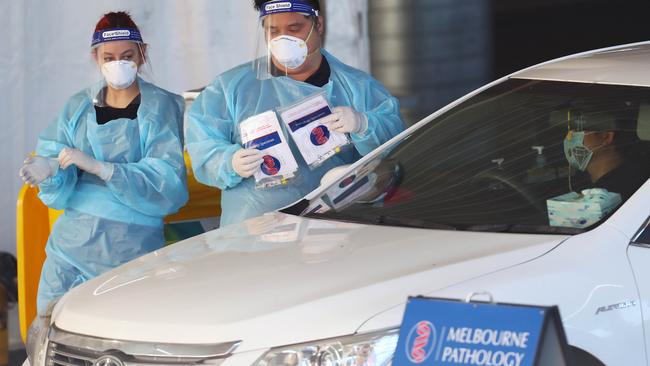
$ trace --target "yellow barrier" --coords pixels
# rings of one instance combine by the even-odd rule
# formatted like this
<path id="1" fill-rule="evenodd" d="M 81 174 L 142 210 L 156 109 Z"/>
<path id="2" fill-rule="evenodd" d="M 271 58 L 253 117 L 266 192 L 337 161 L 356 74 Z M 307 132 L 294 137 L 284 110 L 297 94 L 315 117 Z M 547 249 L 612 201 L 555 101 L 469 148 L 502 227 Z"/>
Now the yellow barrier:
<path id="1" fill-rule="evenodd" d="M 42 265 L 45 259 L 45 253 L 44 248 L 48 238 L 50 230 L 48 215 L 48 208 L 37 198 L 37 189 L 24 185 L 19 194 L 17 204 L 17 232 L 17 271 L 19 288 L 18 295 L 20 330 L 24 341 L 26 340 L 27 328 L 36 314 L 36 297 Z"/>
<path id="2" fill-rule="evenodd" d="M 26 342 L 27 329 L 36 315 L 36 298 L 42 265 L 45 259 L 45 246 L 54 222 L 62 212 L 50 209 L 42 203 L 38 197 L 38 189 L 24 185 L 19 193 L 17 203 L 17 226 L 16 237 L 17 241 L 18 283 L 18 299 L 20 330 L 23 341 Z M 196 220 L 213 217 L 221 216 L 220 197 L 220 191 L 215 188 L 206 186 L 196 181 L 192 173 L 189 159 L 186 153 L 185 157 L 188 173 L 189 202 L 175 214 L 165 218 L 165 223 Z"/>

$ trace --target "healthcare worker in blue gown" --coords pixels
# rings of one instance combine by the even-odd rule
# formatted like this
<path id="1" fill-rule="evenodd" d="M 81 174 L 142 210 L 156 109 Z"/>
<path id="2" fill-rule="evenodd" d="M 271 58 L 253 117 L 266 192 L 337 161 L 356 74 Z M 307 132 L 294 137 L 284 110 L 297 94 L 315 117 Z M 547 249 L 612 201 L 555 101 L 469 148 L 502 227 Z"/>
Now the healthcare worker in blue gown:
<path id="1" fill-rule="evenodd" d="M 216 78 L 196 99 L 189 111 L 186 143 L 196 178 L 201 182 L 222 189 L 222 225 L 234 223 L 286 206 L 300 199 L 318 186 L 321 178 L 327 171 L 337 166 L 352 163 L 399 133 L 404 129 L 397 100 L 378 82 L 367 74 L 344 64 L 322 48 L 324 21 L 318 0 L 267 1 L 255 0 L 253 5 L 260 13 L 260 37 L 263 51 L 257 59 L 228 71 Z M 262 190 L 257 189 L 253 175 L 263 162 L 262 155 L 257 149 L 243 149 L 238 124 L 250 117 L 268 111 L 288 106 L 321 91 L 325 92 L 334 113 L 322 120 L 328 129 L 349 134 L 354 147 L 338 154 L 316 169 L 309 169 L 293 141 L 289 139 L 290 146 L 299 165 L 296 177 L 285 186 Z"/>
<path id="2" fill-rule="evenodd" d="M 138 69 L 146 62 L 146 47 L 135 24 L 127 13 L 116 12 L 104 15 L 97 25 L 92 42 L 92 54 L 105 80 L 71 97 L 58 117 L 39 137 L 35 156 L 27 158 L 19 174 L 27 183 L 39 186 L 39 197 L 48 207 L 65 210 L 54 225 L 46 247 L 47 258 L 42 269 L 37 298 L 38 312 L 43 313 L 51 302 L 79 284 L 124 263 L 163 246 L 163 217 L 177 211 L 187 200 L 186 175 L 179 127 L 182 119 L 183 103 L 182 98 L 137 78 Z"/>

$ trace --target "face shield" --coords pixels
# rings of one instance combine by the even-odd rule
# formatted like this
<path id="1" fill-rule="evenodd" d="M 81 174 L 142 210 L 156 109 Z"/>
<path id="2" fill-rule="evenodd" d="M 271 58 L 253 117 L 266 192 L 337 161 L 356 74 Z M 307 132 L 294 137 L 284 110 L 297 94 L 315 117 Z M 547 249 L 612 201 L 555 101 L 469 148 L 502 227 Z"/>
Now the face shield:
<path id="1" fill-rule="evenodd" d="M 143 42 L 140 34 L 137 30 L 123 28 L 125 29 L 113 29 L 95 32 L 92 42 L 92 51 L 100 71 L 106 82 L 109 86 L 115 89 L 125 89 L 132 85 L 135 81 L 139 73 L 147 75 L 147 79 L 151 79 L 151 72 L 150 63 L 146 51 L 146 46 Z"/>
<path id="2" fill-rule="evenodd" d="M 265 3 L 261 9 L 260 14 L 256 46 L 256 56 L 253 65 L 258 79 L 262 80 L 277 76 L 285 76 L 299 72 L 309 57 L 320 51 L 320 44 L 314 45 L 313 40 L 319 37 L 317 26 L 319 12 L 310 5 L 296 0 L 288 1 L 273 1 Z"/>

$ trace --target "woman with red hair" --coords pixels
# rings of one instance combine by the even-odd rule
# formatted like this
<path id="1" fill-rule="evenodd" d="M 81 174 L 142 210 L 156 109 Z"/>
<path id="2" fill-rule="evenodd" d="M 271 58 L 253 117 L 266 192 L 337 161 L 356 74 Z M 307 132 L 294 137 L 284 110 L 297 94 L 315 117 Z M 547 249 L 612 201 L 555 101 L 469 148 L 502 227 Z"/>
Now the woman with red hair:
<path id="1" fill-rule="evenodd" d="M 75 286 L 134 258 L 162 247 L 163 243 L 163 217 L 177 211 L 187 200 L 186 176 L 181 139 L 183 101 L 180 97 L 146 82 L 138 77 L 138 70 L 147 63 L 147 45 L 143 42 L 139 29 L 126 12 L 113 12 L 104 15 L 97 24 L 92 41 L 92 55 L 105 80 L 72 96 L 58 117 L 39 137 L 35 156 L 27 158 L 19 174 L 28 184 L 40 186 L 39 198 L 49 207 L 65 210 L 52 229 L 46 248 L 47 258 L 43 267 L 38 293 L 38 313 L 43 313 L 51 302 Z"/>

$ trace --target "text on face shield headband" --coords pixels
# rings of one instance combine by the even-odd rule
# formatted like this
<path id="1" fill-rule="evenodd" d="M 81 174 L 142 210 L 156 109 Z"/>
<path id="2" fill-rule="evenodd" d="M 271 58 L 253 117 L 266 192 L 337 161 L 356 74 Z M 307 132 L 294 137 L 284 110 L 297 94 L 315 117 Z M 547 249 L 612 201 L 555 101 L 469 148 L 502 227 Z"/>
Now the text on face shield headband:
<path id="1" fill-rule="evenodd" d="M 312 6 L 301 1 L 283 0 L 285 1 L 272 1 L 265 4 L 260 10 L 260 18 L 264 17 L 268 15 L 279 13 L 304 13 L 313 16 L 318 16 L 319 14 L 318 10 L 314 9 Z"/>
<path id="2" fill-rule="evenodd" d="M 121 28 L 117 29 L 112 29 L 95 32 L 92 39 L 91 48 L 101 43 L 113 41 L 119 41 L 123 40 L 136 42 L 143 43 L 143 41 L 140 33 L 138 30 L 127 28 Z"/>

